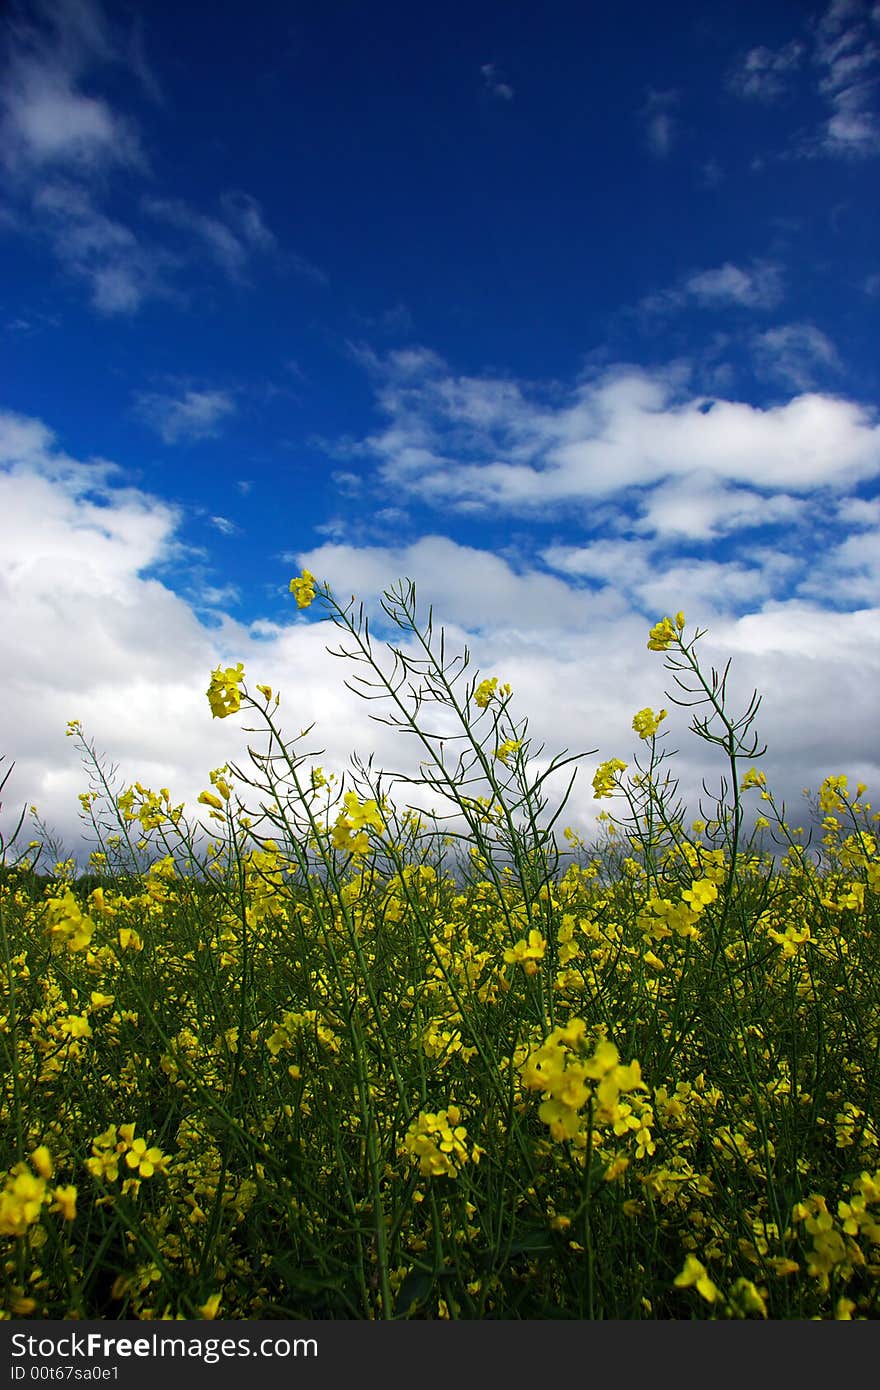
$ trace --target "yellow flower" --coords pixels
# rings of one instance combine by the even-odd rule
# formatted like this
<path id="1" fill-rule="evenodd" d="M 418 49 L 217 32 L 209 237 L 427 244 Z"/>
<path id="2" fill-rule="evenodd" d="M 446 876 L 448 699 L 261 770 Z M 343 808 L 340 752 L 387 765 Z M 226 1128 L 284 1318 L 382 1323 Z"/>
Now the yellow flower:
<path id="1" fill-rule="evenodd" d="M 483 680 L 476 688 L 474 694 L 474 701 L 481 708 L 486 708 L 490 702 L 496 690 L 498 682 L 497 677 Z"/>
<path id="2" fill-rule="evenodd" d="M 671 642 L 675 641 L 678 635 L 677 631 L 670 618 L 664 616 L 650 631 L 647 647 L 651 650 L 663 651 L 667 650 Z M 684 615 L 681 613 L 677 616 L 683 619 Z"/>
<path id="3" fill-rule="evenodd" d="M 595 799 L 612 796 L 616 785 L 615 774 L 626 769 L 627 764 L 620 759 L 614 758 L 604 762 L 598 767 L 593 779 L 594 795 Z"/>
<path id="4" fill-rule="evenodd" d="M 223 718 L 238 711 L 240 707 L 241 693 L 238 687 L 244 682 L 244 668 L 241 662 L 237 666 L 225 668 L 219 667 L 212 672 L 207 695 L 212 712 L 212 717 Z"/>
<path id="5" fill-rule="evenodd" d="M 528 942 L 524 938 L 517 941 L 514 947 L 506 949 L 504 953 L 504 961 L 509 964 L 522 964 L 526 974 L 533 975 L 538 971 L 538 962 L 543 959 L 547 945 L 546 941 L 537 929 L 532 929 L 529 934 Z"/>
<path id="6" fill-rule="evenodd" d="M 632 726 L 642 740 L 647 740 L 655 735 L 660 724 L 667 716 L 669 712 L 662 708 L 656 716 L 649 706 L 634 714 Z"/>
<path id="7" fill-rule="evenodd" d="M 456 1178 L 462 1165 L 469 1160 L 477 1164 L 484 1150 L 474 1143 L 469 1152 L 466 1129 L 460 1123 L 461 1115 L 458 1107 L 451 1105 L 447 1109 L 436 1113 L 422 1111 L 410 1125 L 405 1140 L 403 1152 L 418 1160 L 421 1174 L 426 1177 L 445 1176 Z"/>
<path id="8" fill-rule="evenodd" d="M 125 1162 L 128 1167 L 137 1171 L 140 1177 L 149 1178 L 157 1172 L 165 1172 L 167 1167 L 167 1160 L 159 1148 L 155 1147 L 148 1148 L 145 1139 L 140 1138 L 131 1140 L 131 1147 L 125 1155 Z M 128 1127 L 122 1126 L 120 1132 Z"/>
<path id="9" fill-rule="evenodd" d="M 74 1221 L 76 1213 L 77 1188 L 71 1185 L 55 1187 L 53 1194 L 54 1201 L 49 1210 L 59 1212 L 65 1221 Z"/>
<path id="10" fill-rule="evenodd" d="M 42 1145 L 35 1149 L 31 1156 L 30 1160 L 35 1170 L 42 1178 L 46 1179 L 51 1178 L 53 1171 L 53 1165 L 51 1155 L 47 1146 Z"/>
<path id="11" fill-rule="evenodd" d="M 210 1297 L 205 1303 L 198 1308 L 201 1317 L 206 1320 L 215 1320 L 220 1307 L 221 1299 L 221 1293 L 217 1292 Z"/>
<path id="12" fill-rule="evenodd" d="M 682 1272 L 674 1279 L 674 1285 L 681 1288 L 694 1287 L 707 1302 L 712 1303 L 719 1298 L 719 1290 L 710 1278 L 704 1265 L 692 1254 L 688 1254 Z"/>
<path id="13" fill-rule="evenodd" d="M 304 569 L 299 577 L 294 578 L 290 581 L 289 592 L 293 593 L 296 599 L 298 608 L 304 609 L 310 606 L 316 595 L 316 588 L 317 582 L 312 574 L 308 570 Z"/>
<path id="14" fill-rule="evenodd" d="M 46 1191 L 46 1180 L 29 1172 L 24 1164 L 17 1164 L 6 1177 L 4 1188 L 0 1192 L 0 1236 L 12 1236 L 17 1237 L 25 1235 L 29 1226 L 39 1221 Z"/>
<path id="15" fill-rule="evenodd" d="M 508 739 L 498 746 L 494 753 L 495 758 L 500 760 L 506 765 L 510 754 L 517 751 L 522 745 L 522 740 L 516 740 Z"/>

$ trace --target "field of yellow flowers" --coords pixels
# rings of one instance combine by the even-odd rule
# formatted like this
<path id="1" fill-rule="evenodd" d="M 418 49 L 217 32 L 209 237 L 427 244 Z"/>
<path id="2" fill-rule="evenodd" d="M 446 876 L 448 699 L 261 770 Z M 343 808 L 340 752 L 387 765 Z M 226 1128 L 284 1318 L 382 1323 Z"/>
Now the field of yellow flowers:
<path id="1" fill-rule="evenodd" d="M 563 754 L 540 766 L 508 685 L 470 674 L 468 653 L 451 659 L 407 581 L 386 593 L 382 607 L 402 639 L 377 650 L 364 615 L 305 572 L 290 584 L 297 605 L 323 604 L 360 691 L 422 746 L 420 786 L 449 816 L 412 809 L 413 787 L 356 759 L 344 779 L 324 774 L 304 742 L 281 733 L 278 695 L 234 666 L 213 672 L 207 694 L 213 717 L 249 719 L 251 764 L 214 769 L 192 819 L 166 789 L 119 788 L 77 721 L 68 725 L 89 773 L 81 809 L 96 844 L 86 878 L 67 860 L 38 875 L 36 846 L 1 845 L 0 1305 L 4 1318 L 493 1319 L 876 1318 L 880 1313 L 880 861 L 867 789 L 830 775 L 817 793 L 815 840 L 788 824 L 756 764 L 755 699 L 739 718 L 726 709 L 726 674 L 705 676 L 682 613 L 655 624 L 647 642 L 674 675 L 675 699 L 694 708 L 691 730 L 726 762 L 713 819 L 684 824 L 660 729 L 667 712 L 642 709 L 632 719 L 642 756 L 600 764 L 592 788 L 620 812 L 604 814 L 605 840 L 590 850 L 571 828 L 555 837 L 567 794 L 552 803 L 549 778 L 577 761 Z"/>

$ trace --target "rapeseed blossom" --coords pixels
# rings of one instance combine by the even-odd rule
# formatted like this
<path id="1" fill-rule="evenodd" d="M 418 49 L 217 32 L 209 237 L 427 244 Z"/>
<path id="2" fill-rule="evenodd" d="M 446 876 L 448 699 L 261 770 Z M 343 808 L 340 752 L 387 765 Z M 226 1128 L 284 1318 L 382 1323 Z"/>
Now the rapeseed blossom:
<path id="1" fill-rule="evenodd" d="M 408 1128 L 403 1150 L 419 1161 L 419 1169 L 422 1176 L 431 1177 L 446 1176 L 457 1179 L 461 1168 L 468 1160 L 476 1164 L 485 1151 L 474 1143 L 469 1146 L 466 1128 L 461 1123 L 461 1112 L 458 1106 L 452 1105 L 437 1113 L 422 1111 Z"/>
<path id="2" fill-rule="evenodd" d="M 505 698 L 511 694 L 511 686 L 506 683 L 499 688 L 498 677 L 483 679 L 474 691 L 474 701 L 479 708 L 484 709 L 490 704 L 496 693 Z"/>
<path id="3" fill-rule="evenodd" d="M 632 727 L 643 741 L 655 736 L 660 723 L 667 717 L 668 713 L 667 709 L 662 709 L 655 715 L 649 706 L 635 713 L 632 722 Z"/>
<path id="4" fill-rule="evenodd" d="M 517 941 L 513 947 L 505 950 L 503 960 L 509 964 L 521 964 L 528 976 L 537 974 L 540 962 L 543 958 L 547 947 L 547 941 L 536 928 L 529 932 L 528 941 L 524 938 Z"/>
<path id="5" fill-rule="evenodd" d="M 211 679 L 207 694 L 213 717 L 224 718 L 240 709 L 241 693 L 239 688 L 244 680 L 244 670 L 243 663 L 239 663 L 234 667 L 218 668 L 212 672 Z"/>
<path id="6" fill-rule="evenodd" d="M 650 650 L 666 651 L 671 643 L 677 639 L 679 632 L 684 628 L 684 614 L 680 612 L 676 618 L 676 625 L 668 616 L 661 619 L 650 631 L 647 645 Z"/>
<path id="7" fill-rule="evenodd" d="M 612 796 L 616 787 L 616 773 L 625 770 L 627 766 L 625 762 L 617 758 L 612 758 L 599 765 L 593 778 L 594 799 L 599 799 Z"/>
<path id="8" fill-rule="evenodd" d="M 317 582 L 315 577 L 305 568 L 299 576 L 290 580 L 289 591 L 295 595 L 298 608 L 304 609 L 310 606 L 316 597 Z"/>
<path id="9" fill-rule="evenodd" d="M 715 1303 L 720 1297 L 720 1291 L 710 1277 L 704 1264 L 692 1254 L 688 1254 L 681 1272 L 674 1280 L 674 1286 L 681 1288 L 695 1287 L 697 1291 L 708 1303 Z"/>
<path id="10" fill-rule="evenodd" d="M 518 750 L 523 745 L 521 740 L 508 739 L 501 743 L 494 751 L 494 757 L 506 765 L 510 755 Z"/>
<path id="11" fill-rule="evenodd" d="M 346 794 L 344 798 L 345 810 L 338 815 L 331 831 L 331 840 L 334 848 L 345 850 L 354 855 L 366 854 L 369 848 L 368 826 L 381 831 L 385 830 L 385 824 L 375 799 L 369 799 L 361 803 L 356 793 L 352 791 Z"/>

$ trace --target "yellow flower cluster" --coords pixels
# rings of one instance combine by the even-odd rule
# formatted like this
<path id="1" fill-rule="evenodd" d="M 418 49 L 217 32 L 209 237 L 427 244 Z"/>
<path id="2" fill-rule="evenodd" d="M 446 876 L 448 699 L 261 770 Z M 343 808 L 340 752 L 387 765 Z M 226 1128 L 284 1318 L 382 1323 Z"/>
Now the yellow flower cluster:
<path id="1" fill-rule="evenodd" d="M 88 949 L 95 929 L 95 923 L 88 915 L 84 914 L 70 889 L 66 887 L 60 896 L 48 898 L 44 905 L 45 934 L 49 937 L 53 952 L 58 951 L 65 947 L 74 954 Z"/>
<path id="2" fill-rule="evenodd" d="M 591 1126 L 610 1126 L 620 1135 L 635 1127 L 640 1150 L 654 1152 L 650 1135 L 650 1107 L 642 1105 L 636 1115 L 632 1107 L 620 1103 L 621 1093 L 647 1089 L 642 1080 L 639 1061 L 622 1066 L 617 1048 L 607 1039 L 599 1040 L 591 1057 L 584 1056 L 587 1029 L 584 1020 L 574 1019 L 565 1027 L 557 1027 L 540 1046 L 532 1050 L 520 1068 L 522 1083 L 528 1089 L 541 1092 L 545 1098 L 539 1108 L 539 1118 L 548 1125 L 552 1138 L 560 1142 L 573 1139 L 580 1148 L 586 1144 L 585 1121 L 581 1113 L 589 1104 Z"/>
<path id="3" fill-rule="evenodd" d="M 539 964 L 544 957 L 547 945 L 546 941 L 538 929 L 533 929 L 529 932 L 528 941 L 524 938 L 517 941 L 513 947 L 505 950 L 504 955 L 504 961 L 509 964 L 521 964 L 526 974 L 532 976 L 538 973 Z"/>
<path id="4" fill-rule="evenodd" d="M 655 736 L 660 723 L 667 717 L 668 713 L 667 709 L 661 709 L 656 716 L 649 706 L 635 713 L 632 722 L 632 727 L 642 740 L 646 740 Z"/>
<path id="5" fill-rule="evenodd" d="M 506 765 L 510 755 L 518 750 L 522 745 L 522 741 L 518 740 L 508 739 L 501 743 L 495 750 L 494 757 Z"/>
<path id="6" fill-rule="evenodd" d="M 290 580 L 289 591 L 295 595 L 298 608 L 305 609 L 314 601 L 316 595 L 317 583 L 316 579 L 307 569 L 303 569 L 301 575 Z"/>
<path id="7" fill-rule="evenodd" d="M 616 785 L 616 773 L 625 770 L 627 766 L 625 762 L 617 758 L 612 758 L 599 765 L 593 778 L 594 799 L 613 796 Z"/>
<path id="8" fill-rule="evenodd" d="M 650 630 L 648 645 L 649 650 L 666 651 L 671 643 L 675 641 L 685 625 L 685 616 L 683 612 L 679 612 L 676 616 L 675 625 L 669 617 L 664 617 Z"/>
<path id="9" fill-rule="evenodd" d="M 498 691 L 498 677 L 484 679 L 474 690 L 474 700 L 479 708 L 484 709 L 490 704 L 496 693 L 503 697 L 510 695 L 511 689 L 510 684 L 504 684 Z"/>
<path id="10" fill-rule="evenodd" d="M 49 1182 L 53 1173 L 53 1163 L 49 1149 L 42 1144 L 32 1153 L 30 1161 L 33 1172 L 25 1163 L 18 1163 L 6 1174 L 0 1194 L 0 1236 L 19 1237 L 25 1235 L 29 1227 L 39 1222 L 44 1207 L 48 1206 L 50 1211 L 59 1211 L 65 1220 L 71 1221 L 75 1219 L 77 1191 L 74 1186 L 61 1186 L 50 1189 Z"/>
<path id="11" fill-rule="evenodd" d="M 422 1111 L 411 1124 L 405 1139 L 404 1151 L 419 1161 L 420 1174 L 427 1177 L 447 1176 L 456 1179 L 462 1166 L 469 1160 L 476 1164 L 485 1151 L 474 1143 L 469 1148 L 466 1128 L 460 1123 L 461 1113 L 457 1106 L 451 1105 L 446 1109 L 436 1113 Z"/>
<path id="12" fill-rule="evenodd" d="M 244 680 L 244 670 L 243 663 L 239 663 L 234 667 L 218 668 L 212 672 L 209 688 L 206 693 L 212 712 L 212 717 L 223 718 L 239 710 L 241 701 L 241 692 L 239 688 Z"/>
<path id="13" fill-rule="evenodd" d="M 334 848 L 347 851 L 354 855 L 366 854 L 369 848 L 368 826 L 381 831 L 385 830 L 385 824 L 375 799 L 369 799 L 361 803 L 356 793 L 352 791 L 346 794 L 344 798 L 345 811 L 340 813 L 331 829 L 331 840 Z"/>
<path id="14" fill-rule="evenodd" d="M 112 1124 L 92 1142 L 92 1156 L 85 1161 L 87 1169 L 94 1177 L 115 1183 L 119 1176 L 119 1165 L 122 1160 L 134 1177 L 124 1184 L 123 1190 L 137 1190 L 138 1179 L 147 1179 L 157 1174 L 167 1174 L 169 1161 L 158 1147 L 148 1147 L 144 1139 L 135 1137 L 135 1124 L 129 1123 L 118 1126 Z"/>
<path id="15" fill-rule="evenodd" d="M 744 791 L 754 787 L 766 788 L 766 776 L 764 772 L 759 770 L 752 766 L 744 776 L 740 785 L 740 790 Z"/>
<path id="16" fill-rule="evenodd" d="M 281 1051 L 290 1048 L 297 1037 L 307 1031 L 312 1032 L 322 1047 L 332 1053 L 339 1053 L 341 1044 L 339 1037 L 314 1009 L 300 1012 L 288 1011 L 283 1014 L 281 1023 L 277 1025 L 265 1043 L 273 1057 L 277 1057 Z"/>

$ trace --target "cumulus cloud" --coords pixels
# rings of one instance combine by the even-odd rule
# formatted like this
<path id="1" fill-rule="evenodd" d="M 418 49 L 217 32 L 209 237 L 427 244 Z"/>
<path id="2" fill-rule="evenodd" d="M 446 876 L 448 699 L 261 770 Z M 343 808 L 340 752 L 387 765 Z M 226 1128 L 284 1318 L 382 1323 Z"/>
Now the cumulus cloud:
<path id="1" fill-rule="evenodd" d="M 238 623 L 220 607 L 209 630 L 167 579 L 188 562 L 177 538 L 182 515 L 159 499 L 125 485 L 122 469 L 106 461 L 86 462 L 67 456 L 43 421 L 0 413 L 0 505 L 8 522 L 0 558 L 0 622 L 14 659 L 4 673 L 4 747 L 17 766 L 5 793 L 0 825 L 11 829 L 21 805 L 33 802 L 69 850 L 80 850 L 77 795 L 88 785 L 73 742 L 64 738 L 66 722 L 74 717 L 118 766 L 120 781 L 167 787 L 194 812 L 209 769 L 232 759 L 247 761 L 241 720 L 211 721 L 204 694 L 211 669 L 241 661 L 251 682 L 264 681 L 282 692 L 281 717 L 289 737 L 316 721 L 307 743 L 328 769 L 345 771 L 351 751 L 375 756 L 375 767 L 416 773 L 420 754 L 412 741 L 368 717 L 381 709 L 358 699 L 342 685 L 352 668 L 325 650 L 338 634 L 292 609 L 289 623 Z M 597 828 L 590 779 L 597 761 L 614 755 L 630 760 L 638 744 L 630 724 L 635 709 L 667 703 L 662 657 L 646 648 L 647 624 L 672 608 L 673 587 L 686 584 L 694 604 L 688 620 L 710 627 L 704 658 L 718 666 L 733 652 L 732 695 L 738 705 L 756 683 L 765 695 L 758 731 L 769 741 L 768 780 L 790 800 L 833 770 L 873 784 L 880 773 L 868 742 L 880 673 L 880 608 L 829 612 L 824 599 L 756 600 L 738 617 L 714 601 L 719 587 L 740 582 L 747 600 L 754 555 L 702 569 L 698 591 L 687 565 L 654 576 L 646 541 L 593 558 L 612 584 L 584 585 L 584 563 L 571 556 L 567 572 L 548 573 L 532 555 L 515 562 L 437 534 L 405 546 L 323 545 L 291 559 L 330 582 L 341 598 L 355 592 L 375 613 L 379 592 L 406 574 L 415 579 L 423 620 L 433 603 L 435 630 L 445 623 L 449 652 L 470 646 L 473 673 L 498 676 L 514 685 L 515 713 L 530 716 L 530 734 L 552 752 L 591 750 L 565 816 L 588 837 Z M 704 774 L 713 782 L 722 769 L 686 731 L 684 714 L 674 712 L 669 721 L 683 793 L 696 807 Z M 202 599 L 220 605 L 235 601 L 234 592 L 205 588 Z"/>
<path id="2" fill-rule="evenodd" d="M 141 420 L 156 432 L 167 445 L 214 437 L 220 433 L 221 422 L 235 412 L 236 406 L 230 392 L 217 390 L 186 390 L 180 395 L 146 392 L 137 393 L 134 409 Z"/>
<path id="3" fill-rule="evenodd" d="M 382 481 L 434 505 L 504 510 L 541 515 L 574 503 L 582 505 L 699 472 L 731 484 L 802 495 L 822 486 L 842 490 L 877 474 L 880 463 L 880 428 L 872 411 L 856 402 L 814 392 L 803 392 L 782 403 L 763 408 L 741 401 L 708 397 L 687 391 L 687 368 L 651 372 L 627 365 L 611 368 L 564 393 L 557 389 L 551 399 L 527 385 L 491 377 L 456 377 L 436 356 L 413 349 L 384 359 L 377 380 L 378 403 L 389 421 L 384 429 L 353 447 L 376 458 Z"/>
<path id="4" fill-rule="evenodd" d="M 735 654 L 730 683 L 732 707 L 741 714 L 755 686 L 764 694 L 757 730 L 770 746 L 763 765 L 778 797 L 797 807 L 803 786 L 816 787 L 829 772 L 842 771 L 875 785 L 880 769 L 870 743 L 877 677 L 880 673 L 880 605 L 850 613 L 829 610 L 820 598 L 768 599 L 763 575 L 774 564 L 787 565 L 770 546 L 728 563 L 678 560 L 663 568 L 645 543 L 622 541 L 589 547 L 589 554 L 542 556 L 560 561 L 558 573 L 581 579 L 586 573 L 607 581 L 605 586 L 584 588 L 543 573 L 525 560 L 518 568 L 503 558 L 435 535 L 404 547 L 324 545 L 299 557 L 342 596 L 352 591 L 372 602 L 391 576 L 414 575 L 424 608 L 433 603 L 435 625 L 449 623 L 450 649 L 467 640 L 479 671 L 512 682 L 519 712 L 529 714 L 531 734 L 551 752 L 594 748 L 570 801 L 567 820 L 590 830 L 603 803 L 594 802 L 588 779 L 597 762 L 612 755 L 630 759 L 638 744 L 631 727 L 632 713 L 646 704 L 671 706 L 665 692 L 677 692 L 658 655 L 646 651 L 647 624 L 687 603 L 689 621 L 711 629 L 701 645 L 705 664 L 722 667 L 729 653 Z M 704 774 L 715 788 L 723 768 L 713 763 L 711 753 L 688 733 L 685 712 L 673 710 L 669 724 L 683 796 L 695 815 Z M 736 617 L 724 599 L 736 589 L 747 611 Z M 852 725 L 845 728 L 837 705 L 838 693 Z M 866 666 L 860 668 L 860 651 L 868 651 Z M 797 690 L 797 711 L 793 717 L 792 692 Z"/>

